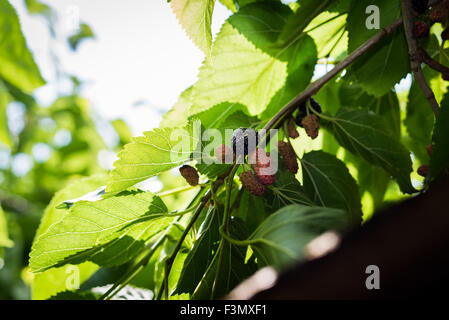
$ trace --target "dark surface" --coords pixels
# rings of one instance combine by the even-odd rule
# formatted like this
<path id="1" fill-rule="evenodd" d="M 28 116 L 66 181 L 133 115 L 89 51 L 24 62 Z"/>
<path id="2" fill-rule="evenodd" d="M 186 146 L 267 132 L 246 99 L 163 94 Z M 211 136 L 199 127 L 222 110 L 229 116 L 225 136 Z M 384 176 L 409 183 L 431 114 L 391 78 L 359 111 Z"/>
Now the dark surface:
<path id="1" fill-rule="evenodd" d="M 300 265 L 281 275 L 274 287 L 256 294 L 252 299 L 367 299 L 390 298 L 445 298 L 449 282 L 449 179 L 434 184 L 429 191 L 379 212 L 362 227 L 349 233 L 343 238 L 339 248 L 326 256 Z M 380 289 L 368 290 L 365 285 L 366 278 L 370 275 L 365 272 L 367 265 L 377 265 L 380 270 Z"/>

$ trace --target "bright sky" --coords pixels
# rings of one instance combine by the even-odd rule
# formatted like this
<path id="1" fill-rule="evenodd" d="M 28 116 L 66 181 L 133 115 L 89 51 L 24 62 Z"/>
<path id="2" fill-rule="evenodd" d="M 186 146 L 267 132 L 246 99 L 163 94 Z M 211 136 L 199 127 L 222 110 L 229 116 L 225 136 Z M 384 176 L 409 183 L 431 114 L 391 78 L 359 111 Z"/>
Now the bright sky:
<path id="1" fill-rule="evenodd" d="M 51 59 L 50 47 L 59 59 L 63 69 L 77 76 L 86 83 L 81 94 L 89 99 L 96 111 L 103 116 L 111 119 L 120 117 L 125 119 L 135 134 L 158 126 L 162 113 L 169 109 L 176 101 L 180 93 L 196 81 L 197 74 L 204 57 L 203 53 L 190 41 L 178 23 L 166 0 L 41 0 L 57 10 L 58 18 L 56 40 L 51 38 L 44 19 L 38 16 L 27 15 L 23 0 L 10 0 L 19 13 L 24 34 L 44 77 L 49 83 L 35 92 L 36 96 L 43 105 L 51 104 L 58 92 L 70 90 L 68 85 L 55 80 L 54 63 Z M 79 12 L 79 20 L 88 24 L 96 35 L 96 39 L 83 41 L 76 52 L 71 52 L 64 40 L 72 33 L 71 26 L 76 19 L 76 12 Z M 214 12 L 212 28 L 214 35 L 231 12 L 217 1 Z M 138 100 L 145 102 L 133 107 Z"/>

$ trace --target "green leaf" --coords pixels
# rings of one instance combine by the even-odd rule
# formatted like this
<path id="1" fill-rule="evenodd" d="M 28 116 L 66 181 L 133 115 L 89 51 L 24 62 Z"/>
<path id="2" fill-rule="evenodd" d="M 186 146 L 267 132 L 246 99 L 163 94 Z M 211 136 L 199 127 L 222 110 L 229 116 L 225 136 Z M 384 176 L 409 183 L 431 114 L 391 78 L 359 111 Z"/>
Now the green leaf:
<path id="1" fill-rule="evenodd" d="M 0 1 L 0 28 L 2 32 L 0 36 L 0 76 L 21 90 L 30 93 L 35 89 L 45 84 L 37 66 L 33 59 L 32 55 L 28 48 L 24 37 L 22 33 L 21 28 L 17 14 L 15 10 L 8 1 Z"/>
<path id="2" fill-rule="evenodd" d="M 219 229 L 221 218 L 217 209 L 211 207 L 208 211 L 207 215 L 198 232 L 198 238 L 194 243 L 192 248 L 188 254 L 182 269 L 175 293 L 177 294 L 184 293 L 188 293 L 192 294 L 197 286 L 211 261 L 218 246 L 219 234 Z"/>
<path id="3" fill-rule="evenodd" d="M 290 42 L 295 40 L 299 36 L 314 18 L 327 9 L 335 0 L 326 0 L 318 2 L 311 0 L 298 0 L 299 7 L 294 14 L 289 17 L 282 30 L 278 37 L 277 42 L 280 45 L 285 45 Z"/>
<path id="4" fill-rule="evenodd" d="M 250 115 L 258 115 L 268 109 L 264 117 L 270 117 L 284 104 L 307 86 L 312 76 L 316 59 L 316 50 L 312 39 L 307 36 L 287 47 L 274 47 L 275 41 L 287 18 L 291 15 L 291 11 L 287 6 L 274 2 L 257 2 L 243 7 L 226 21 L 216 38 L 211 55 L 200 69 L 199 78 L 193 89 L 191 115 L 205 111 L 224 102 L 231 103 L 230 107 L 238 103 L 246 107 Z M 219 117 L 222 112 L 217 112 L 214 116 Z"/>
<path id="5" fill-rule="evenodd" d="M 190 159 L 192 152 L 196 149 L 199 142 L 199 130 L 195 125 L 191 124 L 183 128 L 172 129 L 172 128 L 155 129 L 151 131 L 144 132 L 144 136 L 133 138 L 133 142 L 125 145 L 123 150 L 117 154 L 119 159 L 114 163 L 114 168 L 111 173 L 111 177 L 106 189 L 106 192 L 116 193 L 169 169 L 173 168 L 181 164 Z"/>
<path id="6" fill-rule="evenodd" d="M 120 142 L 123 145 L 129 143 L 132 141 L 132 133 L 130 129 L 123 119 L 116 119 L 110 122 L 119 136 Z"/>
<path id="7" fill-rule="evenodd" d="M 344 83 L 344 81 L 338 81 L 334 79 L 330 81 L 323 87 L 322 87 L 314 97 L 318 101 L 322 108 L 324 112 L 335 114 L 341 106 L 339 95 L 340 88 Z M 340 147 L 338 143 L 335 139 L 332 134 L 327 131 L 323 130 L 320 134 L 322 137 L 322 143 L 321 150 L 332 154 L 336 155 Z"/>
<path id="8" fill-rule="evenodd" d="M 189 110 L 192 104 L 191 100 L 192 92 L 193 87 L 190 87 L 183 91 L 180 95 L 177 101 L 173 107 L 167 112 L 163 116 L 160 126 L 161 128 L 168 127 L 180 127 L 185 126 L 188 122 Z"/>
<path id="9" fill-rule="evenodd" d="M 98 189 L 100 186 L 104 185 L 107 179 L 107 176 L 103 174 L 99 174 L 72 181 L 64 188 L 59 191 L 55 194 L 45 210 L 35 236 L 34 242 L 36 242 L 40 235 L 46 232 L 50 226 L 61 220 L 67 213 L 67 211 L 62 209 L 66 207 L 58 208 L 59 205 L 68 199 L 77 198 L 86 194 L 86 191 L 90 191 Z"/>
<path id="10" fill-rule="evenodd" d="M 279 166 L 278 170 L 276 174 L 276 180 L 274 184 L 270 187 L 266 197 L 266 207 L 270 209 L 270 212 L 274 212 L 286 205 L 292 204 L 315 205 L 313 201 L 305 191 L 298 180 L 296 179 L 295 175 L 288 171 L 285 166 L 283 162 L 279 162 Z"/>
<path id="11" fill-rule="evenodd" d="M 82 201 L 76 203 L 60 221 L 50 226 L 46 232 L 39 236 L 33 245 L 30 257 L 30 267 L 33 272 L 42 272 L 49 268 L 71 263 L 78 263 L 89 260 L 104 266 L 110 266 L 124 263 L 134 257 L 143 247 L 145 243 L 165 228 L 174 217 L 167 216 L 167 208 L 160 198 L 148 192 L 125 191 L 117 195 L 94 202 Z"/>
<path id="12" fill-rule="evenodd" d="M 53 296 L 52 296 L 46 300 L 96 300 L 97 298 L 93 293 L 89 292 L 84 292 L 66 291 L 62 291 L 64 292 L 60 292 Z"/>
<path id="13" fill-rule="evenodd" d="M 441 103 L 441 106 L 436 122 L 432 138 L 432 155 L 430 160 L 429 175 L 430 181 L 436 178 L 447 169 L 449 168 L 449 100 L 449 96 L 446 94 Z"/>
<path id="14" fill-rule="evenodd" d="M 349 152 L 345 152 L 344 158 L 345 164 L 352 164 L 357 170 L 357 180 L 360 193 L 363 197 L 364 192 L 368 192 L 372 197 L 374 209 L 377 209 L 382 202 L 390 182 L 390 178 L 388 174 L 381 168 L 377 166 L 373 165 L 361 158 Z"/>
<path id="15" fill-rule="evenodd" d="M 107 175 L 98 174 L 93 176 L 80 179 L 71 182 L 67 186 L 56 193 L 45 210 L 35 236 L 33 243 L 43 234 L 48 230 L 50 226 L 58 222 L 67 214 L 67 210 L 59 209 L 57 206 L 65 200 L 82 196 L 89 190 L 94 190 L 106 183 L 107 179 Z M 70 271 L 71 266 L 66 266 L 59 268 L 53 268 L 34 275 L 32 290 L 32 298 L 38 300 L 46 299 L 60 292 L 67 290 L 67 286 L 66 281 L 69 276 L 73 275 L 73 272 L 66 273 L 67 269 Z M 93 274 L 99 267 L 91 262 L 85 262 L 75 266 L 79 272 L 80 285 Z"/>
<path id="16" fill-rule="evenodd" d="M 224 138 L 225 129 L 233 129 L 241 127 L 251 127 L 257 122 L 257 118 L 248 116 L 248 112 L 246 107 L 238 103 L 224 102 L 214 106 L 206 111 L 201 112 L 193 115 L 189 119 L 199 119 L 201 123 L 206 129 L 210 128 L 214 128 L 220 129 L 222 133 Z"/>
<path id="17" fill-rule="evenodd" d="M 217 299 L 222 297 L 233 289 L 237 285 L 256 271 L 254 263 L 245 263 L 247 247 L 233 245 L 226 240 L 222 240 L 221 246 L 214 256 L 214 257 L 206 272 L 203 276 L 200 283 L 192 296 L 192 299 L 204 300 L 205 299 Z M 229 233 L 233 239 L 243 240 L 247 238 L 247 233 L 244 222 L 237 218 L 235 218 L 230 221 Z M 215 292 L 213 295 L 213 287 L 215 287 Z"/>
<path id="18" fill-rule="evenodd" d="M 361 202 L 358 187 L 356 182 L 349 172 L 345 164 L 333 155 L 320 151 L 313 151 L 305 154 L 301 160 L 301 164 L 302 168 L 304 189 L 314 203 L 321 206 L 342 209 L 348 213 L 352 223 L 360 224 L 362 215 L 361 208 Z"/>
<path id="19" fill-rule="evenodd" d="M 271 210 L 267 206 L 270 201 L 258 196 L 254 196 L 246 190 L 243 190 L 243 194 L 241 196 L 238 208 L 238 215 L 244 221 L 249 232 L 254 231 L 260 224 L 269 214 Z"/>
<path id="20" fill-rule="evenodd" d="M 47 5 L 37 0 L 25 0 L 25 3 L 27 7 L 28 12 L 31 14 L 36 14 L 49 15 L 51 12 L 51 8 Z"/>
<path id="21" fill-rule="evenodd" d="M 435 116 L 429 104 L 420 87 L 416 81 L 413 81 L 409 93 L 408 98 L 406 118 L 404 120 L 404 124 L 407 129 L 409 139 L 405 141 L 407 146 L 422 163 L 428 163 L 429 159 L 425 148 L 432 142 L 432 131 L 435 120 Z M 427 67 L 423 69 L 424 74 L 427 79 L 434 79 L 439 76 L 436 72 Z"/>
<path id="22" fill-rule="evenodd" d="M 12 240 L 10 239 L 9 239 L 7 227 L 7 222 L 6 217 L 3 211 L 1 205 L 0 208 L 0 249 L 3 247 L 12 247 L 14 244 Z"/>
<path id="23" fill-rule="evenodd" d="M 318 58 L 327 58 L 331 57 L 339 61 L 347 51 L 348 35 L 346 28 L 346 14 L 338 13 L 323 12 L 314 19 L 309 25 L 305 31 L 313 38 L 316 44 L 318 52 Z"/>
<path id="24" fill-rule="evenodd" d="M 32 15 L 40 15 L 46 19 L 49 28 L 52 36 L 55 37 L 55 34 L 54 25 L 56 21 L 56 15 L 52 8 L 46 4 L 38 0 L 25 0 L 25 4 L 27 8 L 27 11 Z"/>
<path id="25" fill-rule="evenodd" d="M 383 118 L 371 112 L 347 108 L 341 108 L 335 116 L 327 117 L 323 124 L 330 130 L 341 146 L 364 159 L 372 164 L 382 167 L 387 172 L 398 182 L 402 192 L 407 193 L 413 193 L 416 191 L 413 187 L 410 180 L 410 174 L 412 170 L 412 165 L 409 153 L 398 140 Z"/>
<path id="26" fill-rule="evenodd" d="M 338 94 L 342 104 L 346 107 L 350 107 L 369 110 L 383 117 L 393 135 L 399 140 L 401 137 L 401 119 L 399 102 L 397 96 L 394 92 L 388 92 L 381 97 L 377 97 L 370 95 L 363 90 L 360 84 L 348 78 L 343 81 Z M 361 196 L 365 192 L 369 192 L 373 199 L 374 208 L 376 208 L 381 204 L 388 186 L 390 179 L 388 175 L 382 168 L 373 165 L 361 158 L 350 153 L 346 152 L 344 157 L 345 162 L 353 164 L 357 169 L 358 173 L 357 178 Z"/>
<path id="27" fill-rule="evenodd" d="M 390 131 L 394 134 L 397 139 L 400 139 L 401 135 L 401 119 L 399 102 L 397 96 L 394 92 L 387 92 L 384 96 L 376 97 L 365 92 L 360 84 L 347 78 L 347 81 L 343 81 L 338 94 L 342 105 L 346 107 L 351 107 L 369 110 L 378 115 L 383 117 L 387 124 Z"/>
<path id="28" fill-rule="evenodd" d="M 233 12 L 236 12 L 237 10 L 236 4 L 235 4 L 234 0 L 220 0 L 220 2 L 230 10 Z"/>
<path id="29" fill-rule="evenodd" d="M 35 274 L 33 278 L 33 283 L 31 288 L 32 292 L 32 300 L 44 300 L 63 292 L 67 290 L 68 284 L 72 285 L 76 285 L 75 281 L 79 279 L 79 284 L 82 284 L 89 279 L 89 277 L 97 271 L 99 267 L 93 263 L 88 261 L 77 265 L 68 265 L 57 268 L 52 268 L 41 273 Z"/>
<path id="30" fill-rule="evenodd" d="M 189 37 L 199 49 L 203 51 L 207 56 L 209 55 L 212 42 L 211 24 L 213 9 L 214 11 L 215 0 L 172 0 L 170 4 L 178 20 Z"/>
<path id="31" fill-rule="evenodd" d="M 239 205 L 238 212 L 238 216 L 244 220 L 247 227 L 250 232 L 254 231 L 270 214 L 287 205 L 294 204 L 315 205 L 305 192 L 300 183 L 292 173 L 287 170 L 283 162 L 280 161 L 278 170 L 277 170 L 274 184 L 268 187 L 264 197 L 254 196 L 244 189 Z"/>
<path id="32" fill-rule="evenodd" d="M 293 263 L 301 260 L 304 256 L 304 246 L 316 237 L 325 232 L 331 230 L 341 231 L 347 228 L 350 224 L 350 216 L 343 210 L 320 207 L 313 207 L 298 205 L 291 205 L 284 207 L 268 217 L 250 237 L 251 245 L 257 254 L 264 260 L 266 264 L 279 268 L 285 268 Z"/>
<path id="33" fill-rule="evenodd" d="M 7 92 L 5 87 L 4 87 L 3 83 L 0 82 L 0 142 L 4 143 L 7 147 L 12 147 L 12 141 L 11 136 L 9 131 L 7 113 L 7 106 L 9 101 L 8 92 Z"/>
<path id="34" fill-rule="evenodd" d="M 383 95 L 387 92 L 407 74 L 410 70 L 406 39 L 402 29 L 400 29 L 386 37 L 362 56 L 351 66 L 350 71 L 357 79 L 365 90 L 372 95 L 379 96 Z M 374 3 L 370 0 L 361 0 L 359 1 L 353 1 L 351 9 L 348 14 L 347 25 L 349 36 L 348 48 L 350 53 L 356 49 L 371 37 L 379 32 L 379 29 L 368 29 L 365 25 L 368 16 L 365 12 L 367 7 Z M 380 29 L 390 24 L 400 17 L 400 1 L 380 0 L 374 4 L 379 8 Z"/>
<path id="35" fill-rule="evenodd" d="M 83 23 L 79 25 L 79 30 L 74 34 L 68 38 L 68 41 L 71 49 L 75 51 L 78 47 L 81 42 L 87 39 L 92 39 L 96 37 L 90 27 L 87 24 Z"/>
<path id="36" fill-rule="evenodd" d="M 413 78 L 413 81 L 408 95 L 407 112 L 404 124 L 407 129 L 408 136 L 404 136 L 404 144 L 410 149 L 421 164 L 425 164 L 429 162 L 429 157 L 426 151 L 427 146 L 432 143 L 432 132 L 435 121 L 435 116 L 428 101 L 425 97 L 418 83 Z M 436 29 L 433 34 L 426 38 L 421 40 L 421 44 L 432 58 L 444 65 L 449 65 L 449 48 L 444 48 L 435 34 Z M 444 94 L 447 90 L 448 82 L 444 81 L 440 73 L 424 65 L 423 70 L 424 75 L 432 90 L 438 103 L 441 103 Z M 439 28 L 437 24 L 432 28 Z"/>

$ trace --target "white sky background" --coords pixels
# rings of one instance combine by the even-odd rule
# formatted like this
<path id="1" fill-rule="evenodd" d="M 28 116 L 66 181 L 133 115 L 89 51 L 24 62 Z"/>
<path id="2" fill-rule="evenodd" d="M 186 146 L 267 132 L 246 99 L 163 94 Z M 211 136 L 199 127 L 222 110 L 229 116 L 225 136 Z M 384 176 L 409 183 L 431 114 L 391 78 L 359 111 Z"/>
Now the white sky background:
<path id="1" fill-rule="evenodd" d="M 39 16 L 30 16 L 26 11 L 23 0 L 10 0 L 19 13 L 24 34 L 44 77 L 49 84 L 35 91 L 35 96 L 42 105 L 47 105 L 54 101 L 58 91 L 68 93 L 71 88 L 68 84 L 56 80 L 50 53 L 50 47 L 54 50 L 64 70 L 79 77 L 84 83 L 81 94 L 88 99 L 96 112 L 108 119 L 122 118 L 129 124 L 134 135 L 138 135 L 159 125 L 163 113 L 170 109 L 176 101 L 180 93 L 196 81 L 199 68 L 203 62 L 204 54 L 191 42 L 178 22 L 166 0 L 42 0 L 55 10 L 59 19 L 55 28 L 57 32 L 57 40 L 51 39 L 45 20 Z M 83 41 L 76 52 L 70 50 L 66 42 L 67 36 L 72 34 L 73 16 L 74 9 L 79 12 L 79 21 L 89 24 L 97 39 Z M 231 12 L 216 0 L 212 23 L 212 30 L 214 36 Z M 320 76 L 326 72 L 325 67 L 318 65 L 314 77 Z M 399 85 L 398 89 L 407 88 L 410 84 L 409 78 Z M 136 102 L 145 102 L 136 106 Z"/>
<path id="2" fill-rule="evenodd" d="M 42 73 L 48 84 L 35 92 L 36 99 L 44 105 L 50 104 L 55 98 L 58 92 L 67 92 L 71 88 L 66 84 L 56 81 L 49 49 L 53 48 L 64 70 L 79 77 L 84 83 L 81 94 L 89 100 L 97 113 L 109 119 L 122 118 L 128 123 L 135 135 L 158 126 L 163 113 L 175 103 L 180 93 L 196 81 L 198 70 L 204 59 L 203 53 L 191 42 L 178 22 L 166 0 L 42 0 L 57 12 L 58 22 L 55 28 L 57 32 L 57 40 L 52 40 L 44 19 L 39 16 L 31 16 L 27 13 L 22 0 L 11 0 L 20 17 L 22 26 L 27 42 Z M 69 26 L 73 19 L 73 9 L 79 10 L 80 21 L 89 24 L 97 39 L 83 41 L 75 52 L 70 51 L 65 39 L 72 33 Z M 231 12 L 217 1 L 213 15 L 212 30 L 215 35 Z M 133 106 L 138 100 L 146 103 Z"/>

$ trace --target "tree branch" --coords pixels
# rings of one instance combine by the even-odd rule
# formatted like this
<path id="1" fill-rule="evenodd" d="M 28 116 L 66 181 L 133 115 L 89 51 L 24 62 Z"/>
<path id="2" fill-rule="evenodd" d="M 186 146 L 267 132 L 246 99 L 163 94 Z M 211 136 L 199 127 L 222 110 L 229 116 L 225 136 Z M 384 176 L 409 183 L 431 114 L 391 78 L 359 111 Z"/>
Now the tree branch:
<path id="1" fill-rule="evenodd" d="M 331 70 L 322 77 L 312 83 L 302 92 L 293 99 L 283 108 L 268 122 L 264 128 L 267 131 L 279 125 L 280 121 L 287 115 L 294 111 L 297 106 L 312 96 L 329 81 L 350 65 L 362 55 L 368 51 L 378 43 L 386 36 L 397 30 L 402 23 L 402 18 L 399 18 L 391 24 L 384 28 L 378 33 L 372 37 L 355 50 Z"/>
<path id="2" fill-rule="evenodd" d="M 427 64 L 429 67 L 442 74 L 444 80 L 449 80 L 449 68 L 444 65 L 443 65 L 431 57 L 424 49 L 420 47 L 420 51 L 423 62 Z"/>
<path id="3" fill-rule="evenodd" d="M 408 50 L 411 68 L 414 76 L 415 81 L 418 83 L 426 98 L 429 102 L 432 109 L 436 117 L 439 109 L 438 103 L 433 92 L 426 81 L 421 66 L 423 60 L 421 51 L 417 40 L 414 34 L 414 15 L 411 0 L 402 0 L 402 9 L 404 28 L 407 42 L 408 46 Z"/>

